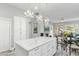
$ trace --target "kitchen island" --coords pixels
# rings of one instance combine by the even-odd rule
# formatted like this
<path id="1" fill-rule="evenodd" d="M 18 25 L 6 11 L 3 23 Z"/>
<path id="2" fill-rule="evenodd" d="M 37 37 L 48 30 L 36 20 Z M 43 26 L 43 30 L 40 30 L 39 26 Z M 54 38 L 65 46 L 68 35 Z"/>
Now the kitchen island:
<path id="1" fill-rule="evenodd" d="M 56 50 L 56 38 L 50 37 L 38 37 L 34 38 L 25 40 L 17 40 L 15 44 L 15 49 L 17 57 L 18 56 L 51 56 L 55 54 Z"/>

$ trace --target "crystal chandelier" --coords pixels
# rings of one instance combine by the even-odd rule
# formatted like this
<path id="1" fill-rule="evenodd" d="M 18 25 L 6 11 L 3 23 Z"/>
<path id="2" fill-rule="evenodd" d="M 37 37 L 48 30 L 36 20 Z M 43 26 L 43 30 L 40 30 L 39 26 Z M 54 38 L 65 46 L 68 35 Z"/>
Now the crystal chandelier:
<path id="1" fill-rule="evenodd" d="M 33 17 L 34 13 L 32 11 L 28 10 L 24 12 L 25 16 L 29 17 Z"/>

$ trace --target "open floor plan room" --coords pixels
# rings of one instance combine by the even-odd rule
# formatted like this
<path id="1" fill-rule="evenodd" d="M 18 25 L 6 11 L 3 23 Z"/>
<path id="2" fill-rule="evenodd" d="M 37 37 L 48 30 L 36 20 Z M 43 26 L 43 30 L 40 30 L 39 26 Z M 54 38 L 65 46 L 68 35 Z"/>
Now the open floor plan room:
<path id="1" fill-rule="evenodd" d="M 0 3 L 0 56 L 79 56 L 79 3 Z"/>

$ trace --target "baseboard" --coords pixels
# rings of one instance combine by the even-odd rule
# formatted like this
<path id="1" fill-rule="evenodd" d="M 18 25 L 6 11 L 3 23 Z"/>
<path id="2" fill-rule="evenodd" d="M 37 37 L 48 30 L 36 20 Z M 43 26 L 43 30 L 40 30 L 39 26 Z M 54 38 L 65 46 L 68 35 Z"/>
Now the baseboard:
<path id="1" fill-rule="evenodd" d="M 10 50 L 1 50 L 0 53 L 6 52 Z"/>
<path id="2" fill-rule="evenodd" d="M 8 49 L 11 50 L 15 50 L 15 48 L 10 48 L 12 49 Z"/>
<path id="3" fill-rule="evenodd" d="M 16 49 L 14 48 L 12 48 L 8 50 L 4 50 L 0 51 L 0 53 L 7 52 L 8 51 L 12 51 Z"/>

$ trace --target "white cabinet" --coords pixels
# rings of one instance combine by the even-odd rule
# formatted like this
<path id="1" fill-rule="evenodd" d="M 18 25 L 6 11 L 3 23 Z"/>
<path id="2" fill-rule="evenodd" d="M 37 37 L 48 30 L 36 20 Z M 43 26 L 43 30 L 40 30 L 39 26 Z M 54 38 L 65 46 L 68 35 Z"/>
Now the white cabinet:
<path id="1" fill-rule="evenodd" d="M 42 50 L 41 55 L 43 56 L 47 56 L 48 52 L 47 54 L 48 46 L 48 44 L 47 43 L 44 45 L 42 45 L 42 49 L 41 52 Z"/>
<path id="2" fill-rule="evenodd" d="M 14 19 L 14 40 L 16 41 L 17 40 L 21 40 L 29 38 L 29 23 L 27 19 L 23 17 L 19 17 L 15 16 Z"/>
<path id="3" fill-rule="evenodd" d="M 21 26 L 20 24 L 21 28 L 20 27 L 21 30 L 21 39 L 23 39 L 21 40 L 26 39 L 26 18 L 22 17 L 21 17 L 20 21 L 22 22 L 20 22 Z"/>
<path id="4" fill-rule="evenodd" d="M 54 50 L 53 45 L 53 44 L 51 40 L 48 44 L 48 48 L 47 52 L 48 54 L 46 55 L 50 56 L 53 55 L 53 48 Z"/>
<path id="5" fill-rule="evenodd" d="M 36 56 L 34 55 L 40 56 L 41 54 L 41 47 L 36 47 L 36 48 L 30 51 L 29 54 L 31 56 Z"/>
<path id="6" fill-rule="evenodd" d="M 51 56 L 55 54 L 56 50 L 56 45 L 55 41 L 56 39 L 55 38 L 51 39 L 52 38 L 48 39 L 49 38 L 46 39 L 42 38 L 38 38 L 38 39 L 36 38 L 28 40 L 22 41 L 24 40 L 20 41 L 17 41 L 16 44 L 16 55 L 20 55 L 29 56 Z M 34 43 L 34 41 L 36 41 L 36 39 L 37 39 L 37 42 Z M 19 49 L 18 50 L 18 48 L 19 48 Z"/>
<path id="7" fill-rule="evenodd" d="M 21 19 L 17 17 L 14 17 L 14 40 L 17 41 L 15 40 L 20 40 L 21 38 Z"/>
<path id="8" fill-rule="evenodd" d="M 15 46 L 15 41 L 18 40 L 22 40 L 26 39 L 26 35 L 27 37 L 26 32 L 26 18 L 22 17 L 16 17 L 15 15 L 14 20 L 14 48 Z M 28 32 L 28 31 L 27 30 L 27 32 Z"/>
<path id="9" fill-rule="evenodd" d="M 42 46 L 42 53 L 40 54 L 47 56 L 52 56 L 54 54 L 53 51 L 53 50 L 56 46 L 54 48 L 53 41 L 51 41 L 47 43 Z M 56 51 L 55 49 L 54 51 Z"/>
<path id="10" fill-rule="evenodd" d="M 2 17 L 0 17 L 0 52 L 8 50 L 11 48 L 11 19 Z"/>

